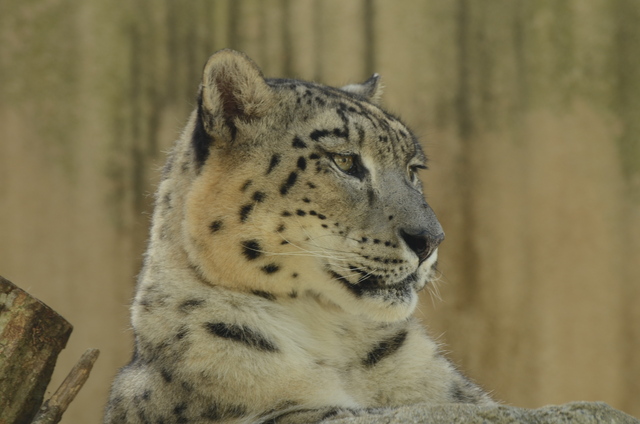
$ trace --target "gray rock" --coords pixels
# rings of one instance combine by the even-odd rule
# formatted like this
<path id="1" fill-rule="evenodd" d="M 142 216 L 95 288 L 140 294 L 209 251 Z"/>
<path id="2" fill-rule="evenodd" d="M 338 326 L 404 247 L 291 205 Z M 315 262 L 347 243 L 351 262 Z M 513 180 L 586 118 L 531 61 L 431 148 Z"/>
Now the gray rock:
<path id="1" fill-rule="evenodd" d="M 437 405 L 417 404 L 357 417 L 322 421 L 326 424 L 404 424 L 418 423 L 441 424 L 490 424 L 519 423 L 586 424 L 598 423 L 623 424 L 640 424 L 640 420 L 613 408 L 602 402 L 573 402 L 556 406 L 547 406 L 536 409 L 526 409 L 502 405 L 495 407 L 481 407 L 465 404 Z"/>

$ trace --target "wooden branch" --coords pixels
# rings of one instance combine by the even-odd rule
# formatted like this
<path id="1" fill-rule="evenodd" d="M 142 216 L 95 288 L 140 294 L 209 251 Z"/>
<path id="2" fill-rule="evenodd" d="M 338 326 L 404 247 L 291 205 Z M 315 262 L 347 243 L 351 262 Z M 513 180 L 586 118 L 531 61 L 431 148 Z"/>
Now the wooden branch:
<path id="1" fill-rule="evenodd" d="M 46 388 L 49 382 L 59 353 L 65 346 L 72 330 L 72 326 L 63 317 L 4 278 L 0 277 L 0 424 L 29 423 L 41 405 Z"/>
<path id="2" fill-rule="evenodd" d="M 92 368 L 99 355 L 99 349 L 88 349 L 82 356 L 58 389 L 50 399 L 46 401 L 31 424 L 54 424 L 58 423 L 69 405 L 73 400 L 88 378 Z"/>

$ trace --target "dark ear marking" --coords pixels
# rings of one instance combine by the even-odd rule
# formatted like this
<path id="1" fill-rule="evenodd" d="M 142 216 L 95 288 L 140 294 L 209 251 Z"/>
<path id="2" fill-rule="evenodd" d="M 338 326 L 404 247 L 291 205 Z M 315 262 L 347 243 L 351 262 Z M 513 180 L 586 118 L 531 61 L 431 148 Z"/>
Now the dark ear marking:
<path id="1" fill-rule="evenodd" d="M 267 114 L 273 103 L 273 92 L 264 79 L 261 72 L 252 60 L 242 53 L 230 50 L 221 50 L 210 57 L 205 66 L 202 79 L 202 103 L 208 119 L 203 122 L 208 133 L 228 141 L 235 141 L 237 134 L 236 120 L 249 121 L 259 118 Z"/>
<path id="2" fill-rule="evenodd" d="M 202 92 L 199 93 L 197 104 L 197 113 L 195 125 L 192 135 L 192 146 L 194 153 L 197 171 L 199 171 L 202 166 L 206 161 L 209 155 L 210 148 L 214 141 L 212 136 L 206 131 L 204 123 L 205 116 L 205 112 L 202 105 Z"/>

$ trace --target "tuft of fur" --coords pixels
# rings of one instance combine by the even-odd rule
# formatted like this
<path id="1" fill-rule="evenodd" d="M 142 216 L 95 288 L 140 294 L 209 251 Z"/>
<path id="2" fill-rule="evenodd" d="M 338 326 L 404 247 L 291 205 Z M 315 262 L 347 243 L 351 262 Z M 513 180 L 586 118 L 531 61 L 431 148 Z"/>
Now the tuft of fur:
<path id="1" fill-rule="evenodd" d="M 418 294 L 434 277 L 438 245 L 445 236 L 433 212 L 424 199 L 416 173 L 426 159 L 415 136 L 401 121 L 376 105 L 381 93 L 379 76 L 340 89 L 297 80 L 267 79 L 246 55 L 225 49 L 213 55 L 206 64 L 198 96 L 198 104 L 170 154 L 157 195 L 149 245 L 131 309 L 135 340 L 134 358 L 115 376 L 104 423 L 305 423 L 420 402 L 444 403 L 449 402 L 492 403 L 489 396 L 454 369 L 412 316 Z"/>

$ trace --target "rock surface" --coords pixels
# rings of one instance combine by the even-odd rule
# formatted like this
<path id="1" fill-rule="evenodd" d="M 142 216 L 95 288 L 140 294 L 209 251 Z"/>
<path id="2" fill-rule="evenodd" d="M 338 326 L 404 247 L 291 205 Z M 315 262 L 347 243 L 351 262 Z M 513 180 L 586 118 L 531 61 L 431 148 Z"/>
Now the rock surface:
<path id="1" fill-rule="evenodd" d="M 587 424 L 598 423 L 621 424 L 640 424 L 640 420 L 613 408 L 603 402 L 574 402 L 556 406 L 547 406 L 536 409 L 526 409 L 508 406 L 488 407 L 481 407 L 463 404 L 457 405 L 441 405 L 437 406 L 422 404 L 403 407 L 378 414 L 324 421 L 325 424 L 404 424 L 418 423 L 439 424 L 487 424 L 518 423 Z"/>

